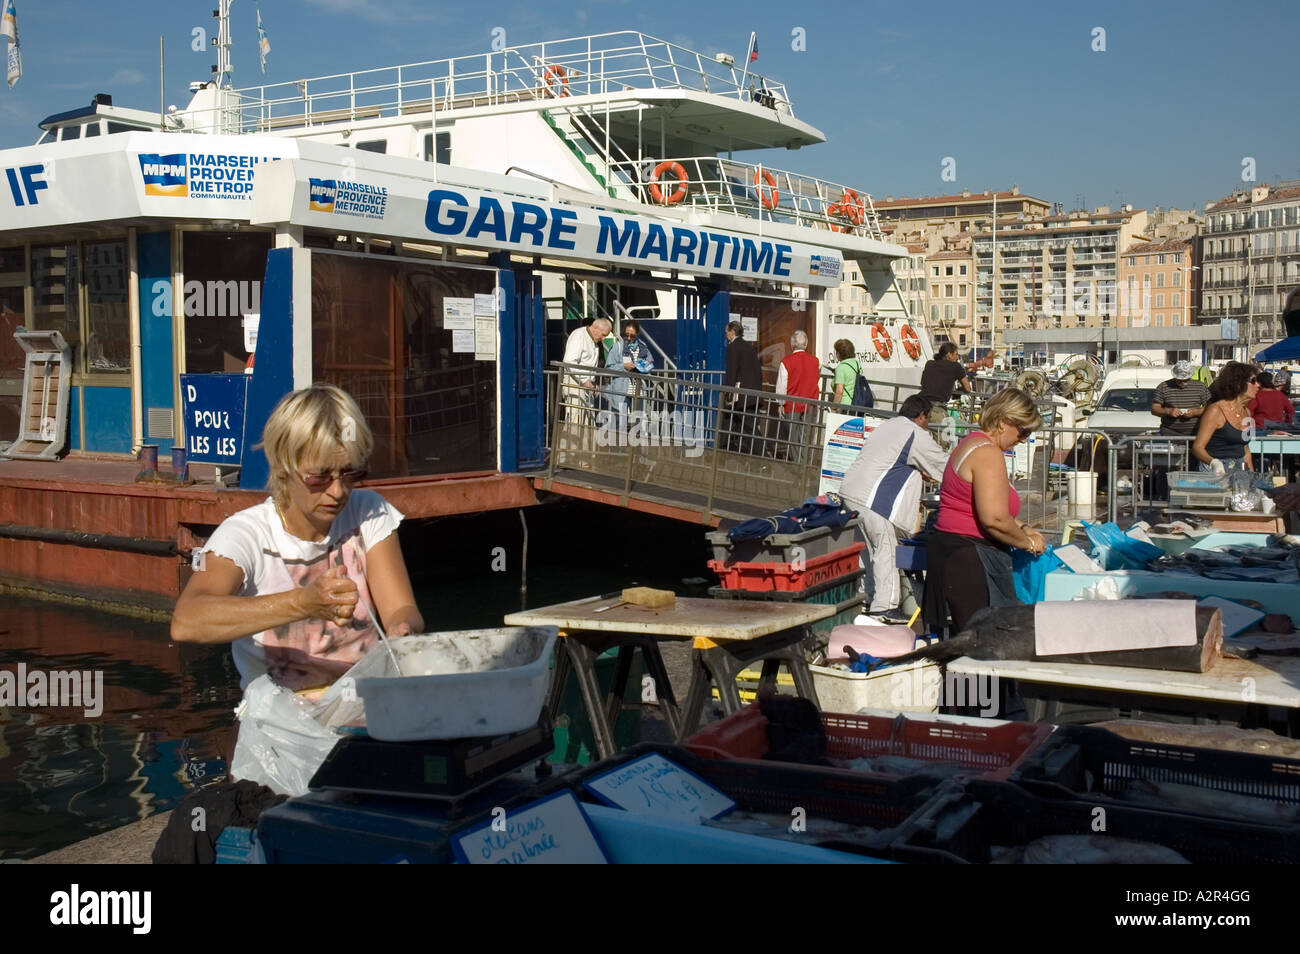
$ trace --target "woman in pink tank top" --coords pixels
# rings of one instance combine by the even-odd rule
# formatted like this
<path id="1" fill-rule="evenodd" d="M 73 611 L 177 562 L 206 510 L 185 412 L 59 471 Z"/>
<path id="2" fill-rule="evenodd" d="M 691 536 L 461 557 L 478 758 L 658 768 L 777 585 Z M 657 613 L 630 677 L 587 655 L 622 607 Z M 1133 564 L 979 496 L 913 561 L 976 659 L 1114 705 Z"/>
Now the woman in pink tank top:
<path id="1" fill-rule="evenodd" d="M 969 434 L 953 451 L 941 482 L 939 515 L 928 548 L 924 613 L 931 630 L 937 632 L 950 616 L 958 631 L 977 609 L 1017 602 L 1011 577 L 1010 548 L 1016 547 L 1037 555 L 1047 548 L 1043 536 L 1017 519 L 1022 504 L 1007 475 L 1004 455 L 1043 424 L 1032 399 L 1023 391 L 1011 388 L 999 392 L 984 406 L 980 422 L 981 430 Z"/>

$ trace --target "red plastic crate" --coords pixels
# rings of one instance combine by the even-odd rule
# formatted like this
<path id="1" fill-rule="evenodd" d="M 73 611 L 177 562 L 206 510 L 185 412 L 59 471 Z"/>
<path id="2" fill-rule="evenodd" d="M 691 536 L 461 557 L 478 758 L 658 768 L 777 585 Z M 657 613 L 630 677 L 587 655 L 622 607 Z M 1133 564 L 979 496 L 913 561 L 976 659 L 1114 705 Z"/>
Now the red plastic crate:
<path id="1" fill-rule="evenodd" d="M 727 563 L 713 559 L 707 564 L 719 577 L 723 588 L 756 592 L 800 592 L 859 570 L 859 553 L 866 548 L 864 542 L 855 542 L 846 548 L 805 561 L 797 570 L 794 563 L 746 562 Z"/>
<path id="2" fill-rule="evenodd" d="M 998 726 L 983 726 L 910 718 L 902 719 L 864 715 L 821 713 L 827 736 L 827 757 L 840 759 L 895 755 L 931 762 L 952 762 L 973 770 L 975 778 L 1004 781 L 1051 736 L 1054 726 L 1047 724 L 1013 722 Z M 752 761 L 762 760 L 768 751 L 767 721 L 755 704 L 694 734 L 686 743 L 687 748 L 703 757 Z M 823 769 L 827 771 L 857 774 L 848 769 Z"/>

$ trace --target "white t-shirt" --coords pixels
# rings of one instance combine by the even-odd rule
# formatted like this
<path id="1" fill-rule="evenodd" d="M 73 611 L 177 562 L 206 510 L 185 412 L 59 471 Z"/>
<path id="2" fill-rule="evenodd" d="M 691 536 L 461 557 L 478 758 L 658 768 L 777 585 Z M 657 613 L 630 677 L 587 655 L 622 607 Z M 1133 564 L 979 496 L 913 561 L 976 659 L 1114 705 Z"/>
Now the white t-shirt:
<path id="1" fill-rule="evenodd" d="M 371 616 L 373 601 L 366 580 L 366 553 L 396 530 L 404 515 L 374 491 L 353 490 L 345 507 L 337 514 L 324 541 L 302 540 L 286 531 L 271 499 L 228 517 L 214 532 L 202 551 L 231 559 L 245 573 L 239 596 L 259 596 L 283 592 L 309 584 L 334 565 L 342 565 L 359 590 L 359 600 L 349 626 L 343 627 L 318 619 L 302 620 L 236 640 L 232 645 L 233 658 L 241 675 L 241 688 L 267 671 L 276 683 L 295 690 L 326 686 L 336 680 L 374 644 L 379 637 Z"/>

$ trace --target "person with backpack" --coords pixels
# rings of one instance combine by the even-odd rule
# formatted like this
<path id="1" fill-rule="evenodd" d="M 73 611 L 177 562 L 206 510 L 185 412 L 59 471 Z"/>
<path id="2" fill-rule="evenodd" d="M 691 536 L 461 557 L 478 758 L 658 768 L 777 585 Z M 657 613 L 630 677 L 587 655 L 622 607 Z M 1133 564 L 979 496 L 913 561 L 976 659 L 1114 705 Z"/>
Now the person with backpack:
<path id="1" fill-rule="evenodd" d="M 868 613 L 882 623 L 908 622 L 899 616 L 900 587 L 895 552 L 899 539 L 912 536 L 919 528 L 922 473 L 934 481 L 942 477 L 949 458 L 926 429 L 932 402 L 916 394 L 903 400 L 897 416 L 880 421 L 867 433 L 857 459 L 850 465 L 841 483 L 840 494 L 847 506 L 858 511 L 860 527 L 868 546 L 861 556 L 864 570 L 870 560 L 871 600 Z"/>
<path id="2" fill-rule="evenodd" d="M 862 370 L 860 361 L 856 356 L 854 343 L 847 339 L 839 339 L 833 346 L 838 363 L 835 368 L 833 402 L 840 404 L 871 408 L 874 404 L 874 398 Z"/>

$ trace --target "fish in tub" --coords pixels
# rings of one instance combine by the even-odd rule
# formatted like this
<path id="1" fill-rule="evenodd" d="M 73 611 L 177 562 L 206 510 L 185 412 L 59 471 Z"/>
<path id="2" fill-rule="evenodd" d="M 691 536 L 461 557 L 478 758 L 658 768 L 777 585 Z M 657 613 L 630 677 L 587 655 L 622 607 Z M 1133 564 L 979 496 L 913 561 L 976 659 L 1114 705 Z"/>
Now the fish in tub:
<path id="1" fill-rule="evenodd" d="M 435 740 L 496 736 L 529 729 L 537 724 L 549 684 L 551 654 L 559 631 L 553 625 L 454 631 L 403 636 L 388 640 L 402 672 L 398 674 L 386 648 L 377 642 L 349 672 L 364 704 L 367 732 L 373 738 L 385 741 Z"/>

